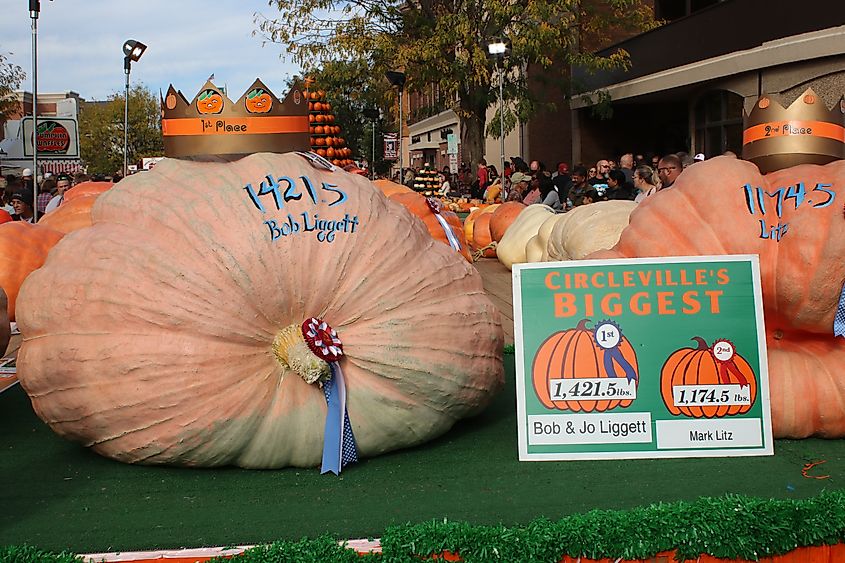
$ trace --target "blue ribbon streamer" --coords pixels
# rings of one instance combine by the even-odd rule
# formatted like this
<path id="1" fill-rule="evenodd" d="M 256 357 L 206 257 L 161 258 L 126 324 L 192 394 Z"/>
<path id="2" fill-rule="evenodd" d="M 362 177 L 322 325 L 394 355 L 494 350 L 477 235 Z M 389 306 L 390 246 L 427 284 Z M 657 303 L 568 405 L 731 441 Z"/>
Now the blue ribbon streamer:
<path id="1" fill-rule="evenodd" d="M 613 364 L 614 361 L 622 367 L 629 382 L 636 379 L 637 375 L 634 369 L 628 361 L 624 357 L 618 347 L 614 347 L 605 350 L 603 361 L 605 370 L 609 377 L 619 377 L 616 372 L 615 367 Z"/>
<path id="2" fill-rule="evenodd" d="M 461 244 L 452 231 L 450 226 L 446 220 L 439 214 L 434 214 L 443 229 L 444 230 L 450 245 L 454 250 L 461 251 Z"/>
<path id="3" fill-rule="evenodd" d="M 839 336 L 845 337 L 845 285 L 843 285 L 836 314 L 835 314 L 833 327 L 834 337 Z"/>
<path id="4" fill-rule="evenodd" d="M 347 464 L 358 461 L 356 445 L 346 406 L 346 392 L 343 374 L 337 362 L 330 362 L 332 377 L 324 384 L 323 389 L 328 407 L 324 431 L 324 441 L 321 474 L 332 472 L 337 475 Z"/>

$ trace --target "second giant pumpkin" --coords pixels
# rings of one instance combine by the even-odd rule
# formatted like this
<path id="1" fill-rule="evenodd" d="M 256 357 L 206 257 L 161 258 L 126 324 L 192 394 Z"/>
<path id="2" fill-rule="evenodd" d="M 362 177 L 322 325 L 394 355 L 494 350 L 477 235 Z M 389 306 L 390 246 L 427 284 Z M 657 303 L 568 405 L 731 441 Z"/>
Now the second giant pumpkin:
<path id="1" fill-rule="evenodd" d="M 716 157 L 687 168 L 673 185 L 648 198 L 630 215 L 630 221 L 613 250 L 594 253 L 587 258 L 606 258 L 734 254 L 755 254 L 759 256 L 767 341 L 773 430 L 775 437 L 801 438 L 813 435 L 845 438 L 845 340 L 834 336 L 834 321 L 845 282 L 845 160 L 824 165 L 802 165 L 762 175 L 754 164 L 727 157 Z"/>

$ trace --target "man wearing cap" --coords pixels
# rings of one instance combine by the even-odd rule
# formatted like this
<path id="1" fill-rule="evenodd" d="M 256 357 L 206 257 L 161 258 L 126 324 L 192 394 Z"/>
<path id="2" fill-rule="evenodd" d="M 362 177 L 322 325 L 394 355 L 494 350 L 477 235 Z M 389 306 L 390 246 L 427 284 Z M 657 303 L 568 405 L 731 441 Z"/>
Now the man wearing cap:
<path id="1" fill-rule="evenodd" d="M 700 162 L 705 160 L 705 156 L 703 153 L 699 153 L 694 156 L 694 162 Z"/>
<path id="2" fill-rule="evenodd" d="M 532 177 L 522 172 L 514 172 L 511 177 L 511 188 L 506 201 L 513 201 L 522 202 L 524 196 L 526 192 L 528 185 Z"/>
<path id="3" fill-rule="evenodd" d="M 59 174 L 56 178 L 56 195 L 50 200 L 45 209 L 45 213 L 49 213 L 58 207 L 63 201 L 63 195 L 71 186 L 71 179 L 69 175 L 65 174 Z"/>
<path id="4" fill-rule="evenodd" d="M 15 211 L 11 218 L 15 221 L 23 221 L 31 223 L 34 223 L 33 200 L 33 194 L 31 190 L 27 189 L 22 189 L 13 193 L 10 200 Z"/>
<path id="5" fill-rule="evenodd" d="M 33 174 L 31 169 L 25 168 L 22 173 L 22 177 L 21 180 L 25 188 L 32 190 L 33 186 Z"/>

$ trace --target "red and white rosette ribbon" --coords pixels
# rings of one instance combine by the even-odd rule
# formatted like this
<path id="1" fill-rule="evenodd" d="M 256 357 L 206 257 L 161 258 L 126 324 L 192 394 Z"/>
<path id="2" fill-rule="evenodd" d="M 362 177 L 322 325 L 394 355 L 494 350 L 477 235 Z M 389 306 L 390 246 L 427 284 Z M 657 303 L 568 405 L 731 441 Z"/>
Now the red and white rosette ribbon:
<path id="1" fill-rule="evenodd" d="M 461 246 L 460 242 L 454 234 L 451 227 L 442 215 L 442 203 L 437 199 L 430 197 L 426 197 L 426 201 L 430 209 L 442 227 L 446 235 L 450 245 L 454 250 L 459 251 L 461 250 Z"/>
<path id="2" fill-rule="evenodd" d="M 734 360 L 736 353 L 734 344 L 730 340 L 724 339 L 719 339 L 713 342 L 711 353 L 716 361 L 719 372 L 719 379 L 721 384 L 730 384 L 730 379 L 729 375 L 733 375 L 740 386 L 745 386 L 749 385 L 747 378 L 741 373 Z"/>
<path id="3" fill-rule="evenodd" d="M 312 317 L 305 320 L 301 327 L 304 340 L 311 351 L 319 358 L 327 362 L 331 368 L 332 376 L 322 387 L 327 403 L 327 413 L 324 434 L 324 442 L 321 473 L 332 472 L 338 475 L 344 466 L 357 460 L 357 450 L 346 406 L 346 387 L 339 361 L 343 354 L 343 345 L 336 332 L 323 320 Z"/>

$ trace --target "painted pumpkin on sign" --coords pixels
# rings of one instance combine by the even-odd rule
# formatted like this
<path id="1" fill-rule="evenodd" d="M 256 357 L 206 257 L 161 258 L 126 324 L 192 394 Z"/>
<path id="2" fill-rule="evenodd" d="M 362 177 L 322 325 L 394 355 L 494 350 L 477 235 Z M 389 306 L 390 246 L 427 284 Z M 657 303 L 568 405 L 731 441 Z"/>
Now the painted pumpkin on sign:
<path id="1" fill-rule="evenodd" d="M 251 113 L 266 113 L 270 111 L 272 107 L 272 100 L 269 94 L 262 89 L 256 88 L 249 92 L 245 101 L 246 109 Z"/>
<path id="2" fill-rule="evenodd" d="M 24 339 L 18 359 L 21 382 L 38 414 L 56 433 L 90 447 L 102 455 L 129 463 L 266 468 L 317 466 L 321 459 L 327 408 L 323 389 L 307 380 L 287 338 L 310 317 L 319 317 L 335 329 L 343 345 L 342 367 L 347 409 L 360 458 L 422 443 L 446 432 L 458 420 L 483 410 L 503 384 L 503 334 L 498 312 L 484 292 L 479 273 L 451 248 L 433 241 L 423 224 L 359 175 L 315 168 L 297 154 L 257 153 L 233 162 L 195 162 L 166 159 L 149 172 L 130 176 L 100 196 L 92 211 L 93 225 L 69 235 L 51 251 L 47 265 L 31 274 L 21 289 L 19 325 Z"/>
<path id="3" fill-rule="evenodd" d="M 823 165 L 802 165 L 762 175 L 754 164 L 728 157 L 718 157 L 697 163 L 684 171 L 673 185 L 638 204 L 614 249 L 587 256 L 596 259 L 694 255 L 759 254 L 767 346 L 774 437 L 845 437 L 845 341 L 834 335 L 834 322 L 845 282 L 845 216 L 842 209 L 845 198 L 845 160 Z"/>
<path id="4" fill-rule="evenodd" d="M 607 378 L 609 382 L 618 378 L 625 378 L 638 382 L 638 365 L 635 351 L 628 340 L 619 333 L 612 349 L 601 347 L 596 339 L 601 337 L 596 330 L 587 329 L 588 319 L 584 319 L 574 328 L 554 333 L 543 342 L 535 354 L 532 367 L 532 376 L 533 386 L 538 399 L 546 408 L 579 412 L 603 412 L 614 408 L 630 406 L 633 401 L 628 399 L 620 400 L 568 400 L 555 398 L 562 396 L 556 389 L 551 389 L 551 380 L 570 380 Z"/>
<path id="5" fill-rule="evenodd" d="M 708 346 L 705 340 L 696 336 L 697 348 L 682 348 L 672 353 L 661 368 L 661 395 L 668 410 L 674 415 L 682 414 L 694 418 L 709 418 L 730 415 L 744 414 L 752 408 L 757 396 L 757 382 L 753 369 L 747 361 L 737 353 L 730 342 L 720 340 L 715 342 L 713 347 Z M 747 404 L 726 404 L 733 402 L 732 394 L 704 389 L 696 390 L 688 389 L 678 390 L 674 387 L 690 385 L 738 385 L 740 394 L 746 391 L 749 397 Z"/>
<path id="6" fill-rule="evenodd" d="M 197 109 L 200 114 L 217 114 L 221 112 L 223 108 L 223 100 L 222 96 L 213 90 L 207 89 L 200 94 L 197 100 Z"/>

